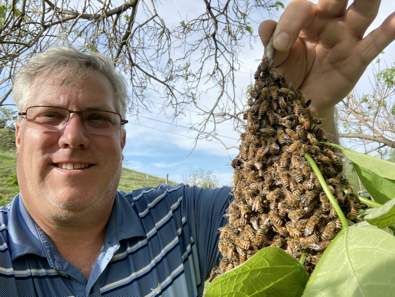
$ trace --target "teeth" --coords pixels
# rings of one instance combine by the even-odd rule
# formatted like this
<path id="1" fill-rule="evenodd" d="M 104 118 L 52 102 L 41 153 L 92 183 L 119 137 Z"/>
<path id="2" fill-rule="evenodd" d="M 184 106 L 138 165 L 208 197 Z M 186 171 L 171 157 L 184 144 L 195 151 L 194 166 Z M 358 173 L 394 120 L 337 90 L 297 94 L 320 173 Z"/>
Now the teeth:
<path id="1" fill-rule="evenodd" d="M 55 165 L 58 167 L 64 169 L 80 169 L 89 167 L 89 164 L 87 163 L 74 164 L 68 163 L 59 163 Z"/>

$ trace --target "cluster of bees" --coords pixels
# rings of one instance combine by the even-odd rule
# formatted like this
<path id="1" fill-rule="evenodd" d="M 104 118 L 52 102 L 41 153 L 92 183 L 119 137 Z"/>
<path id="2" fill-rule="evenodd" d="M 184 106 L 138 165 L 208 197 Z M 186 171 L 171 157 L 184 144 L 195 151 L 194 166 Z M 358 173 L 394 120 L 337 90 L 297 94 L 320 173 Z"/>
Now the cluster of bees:
<path id="1" fill-rule="evenodd" d="M 283 77 L 269 67 L 265 58 L 260 64 L 255 74 L 255 86 L 249 93 L 248 108 L 243 117 L 247 121 L 246 132 L 241 134 L 240 154 L 231 162 L 234 169 L 234 186 L 233 191 L 234 199 L 227 211 L 228 224 L 221 230 L 219 248 L 222 255 L 219 268 L 214 268 L 211 279 L 219 273 L 224 273 L 243 263 L 261 249 L 269 246 L 281 248 L 293 257 L 299 260 L 304 250 L 307 254 L 303 265 L 307 272 L 311 273 L 324 251 L 342 227 L 341 222 L 329 201 L 311 167 L 304 157 L 305 152 L 313 158 L 324 177 L 331 191 L 348 219 L 355 220 L 362 206 L 353 194 L 343 195 L 343 188 L 351 189 L 347 181 L 342 175 L 342 162 L 334 148 L 320 143 L 328 141 L 324 129 L 317 127 L 321 122 L 312 115 L 308 107 L 311 101 L 304 98 L 300 90 L 294 90 L 291 84 L 287 84 Z"/>

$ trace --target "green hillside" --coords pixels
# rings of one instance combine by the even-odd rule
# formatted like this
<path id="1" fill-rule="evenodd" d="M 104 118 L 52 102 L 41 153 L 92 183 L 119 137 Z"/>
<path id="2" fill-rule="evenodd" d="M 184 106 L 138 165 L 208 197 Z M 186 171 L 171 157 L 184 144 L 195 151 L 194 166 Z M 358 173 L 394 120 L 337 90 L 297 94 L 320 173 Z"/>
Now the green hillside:
<path id="1" fill-rule="evenodd" d="M 16 181 L 16 156 L 12 153 L 8 153 L 0 152 L 0 205 L 5 205 L 9 203 L 12 199 L 19 191 Z M 122 174 L 120 183 L 118 189 L 126 192 L 130 192 L 136 189 L 147 187 L 155 187 L 160 184 L 165 183 L 165 179 L 156 177 L 132 170 L 124 168 L 122 168 Z M 172 185 L 177 185 L 177 183 L 169 181 L 168 183 Z"/>

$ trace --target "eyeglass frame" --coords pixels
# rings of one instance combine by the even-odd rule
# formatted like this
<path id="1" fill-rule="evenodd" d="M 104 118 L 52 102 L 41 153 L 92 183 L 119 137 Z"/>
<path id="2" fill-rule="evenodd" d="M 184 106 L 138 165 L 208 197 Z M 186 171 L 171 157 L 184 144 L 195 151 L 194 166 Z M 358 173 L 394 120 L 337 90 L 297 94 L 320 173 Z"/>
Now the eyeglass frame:
<path id="1" fill-rule="evenodd" d="M 27 116 L 27 112 L 30 108 L 39 107 L 48 107 L 57 108 L 68 111 L 68 116 L 66 119 L 65 125 L 61 128 L 63 129 L 69 123 L 71 114 L 76 114 L 80 115 L 80 118 L 85 127 L 83 115 L 84 112 L 88 111 L 95 112 L 93 111 L 107 112 L 118 115 L 121 118 L 120 127 L 123 125 L 128 123 L 128 120 L 122 119 L 122 115 L 116 112 L 104 110 L 89 110 L 77 111 L 69 110 L 65 108 L 56 106 L 52 106 L 48 105 L 43 106 L 39 105 L 40 106 L 30 106 L 23 112 L 18 112 L 18 116 L 20 116 L 28 121 L 29 121 L 26 116 Z M 35 122 L 34 120 L 30 120 L 31 122 Z M 36 123 L 37 125 L 41 125 L 42 124 Z"/>

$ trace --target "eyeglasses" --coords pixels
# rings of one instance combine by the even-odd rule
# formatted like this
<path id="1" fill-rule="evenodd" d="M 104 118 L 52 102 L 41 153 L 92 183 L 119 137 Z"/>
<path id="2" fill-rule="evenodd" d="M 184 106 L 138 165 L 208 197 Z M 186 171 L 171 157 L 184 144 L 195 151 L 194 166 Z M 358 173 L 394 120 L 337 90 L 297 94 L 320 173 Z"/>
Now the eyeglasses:
<path id="1" fill-rule="evenodd" d="M 69 121 L 70 117 L 70 114 L 74 113 L 79 115 L 87 131 L 94 134 L 111 134 L 122 125 L 128 123 L 128 121 L 122 119 L 120 114 L 115 112 L 109 111 L 96 110 L 74 111 L 59 107 L 49 106 L 32 106 L 27 108 L 25 112 L 17 113 L 23 118 L 27 120 L 29 127 L 40 130 L 51 132 L 57 132 L 64 128 Z"/>

